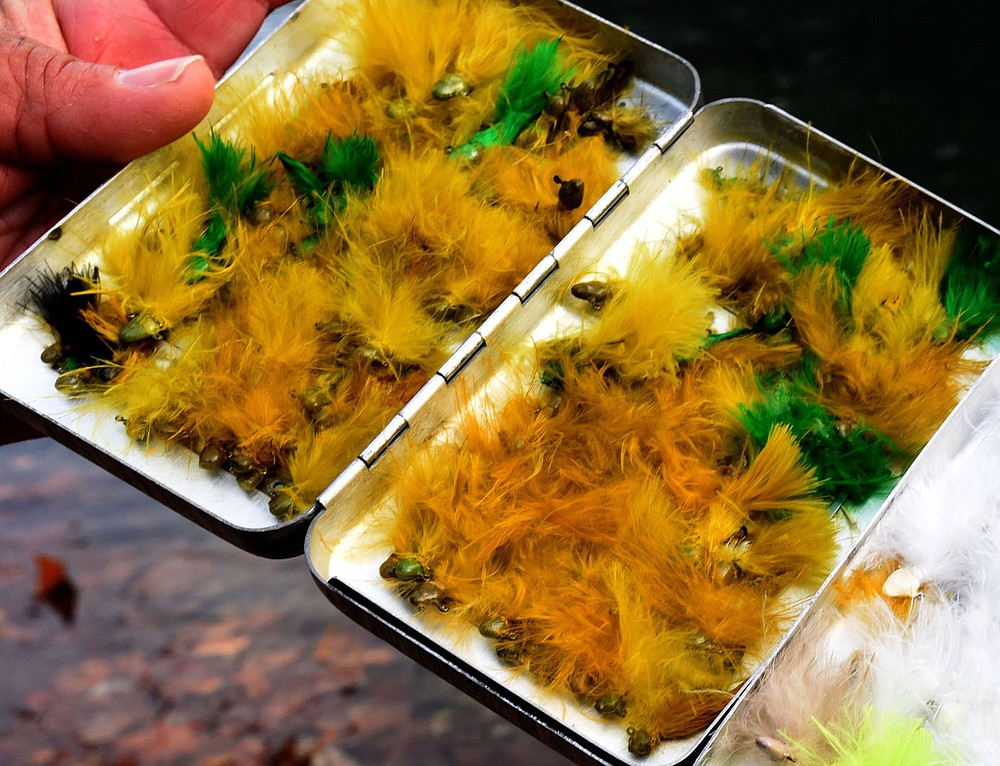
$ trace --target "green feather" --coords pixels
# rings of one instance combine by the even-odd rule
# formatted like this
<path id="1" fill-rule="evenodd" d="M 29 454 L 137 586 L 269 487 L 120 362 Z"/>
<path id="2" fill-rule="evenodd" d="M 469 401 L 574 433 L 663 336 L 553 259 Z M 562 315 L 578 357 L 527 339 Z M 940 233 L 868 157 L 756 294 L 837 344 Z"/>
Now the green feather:
<path id="1" fill-rule="evenodd" d="M 205 230 L 193 246 L 195 250 L 205 254 L 210 258 L 214 258 L 218 256 L 226 238 L 227 231 L 224 219 L 219 212 L 215 211 L 210 216 Z"/>
<path id="2" fill-rule="evenodd" d="M 565 386 L 565 371 L 561 363 L 557 360 L 547 361 L 543 367 L 540 374 L 540 384 L 556 391 L 562 391 Z"/>
<path id="3" fill-rule="evenodd" d="M 319 176 L 328 185 L 338 185 L 342 187 L 349 187 L 364 191 L 372 191 L 377 183 L 379 154 L 375 141 L 367 136 L 351 135 L 341 139 L 335 139 L 331 136 L 327 137 L 320 161 Z"/>
<path id="4" fill-rule="evenodd" d="M 373 191 L 378 179 L 379 152 L 374 140 L 366 136 L 352 135 L 339 140 L 328 134 L 320 160 L 312 167 L 283 153 L 277 155 L 293 187 L 305 198 L 317 229 L 326 228 L 345 204 L 345 190 L 351 188 L 366 191 Z"/>
<path id="5" fill-rule="evenodd" d="M 246 215 L 270 194 L 275 184 L 268 168 L 258 166 L 254 150 L 248 151 L 234 142 L 226 141 L 212 131 L 206 144 L 201 142 L 195 134 L 194 139 L 201 153 L 203 171 L 208 185 L 211 204 L 210 216 L 202 235 L 191 245 L 195 251 L 188 262 L 188 282 L 193 283 L 203 279 L 213 263 L 221 261 L 221 252 L 228 234 L 225 215 L 238 216 Z"/>
<path id="6" fill-rule="evenodd" d="M 233 215 L 244 215 L 257 203 L 265 199 L 274 187 L 274 182 L 267 167 L 259 167 L 253 148 L 248 151 L 234 142 L 225 141 L 212 131 L 207 143 L 202 143 L 195 135 L 194 139 L 201 153 L 204 173 L 209 187 L 209 195 L 214 204 Z"/>
<path id="7" fill-rule="evenodd" d="M 997 330 L 997 323 L 992 321 L 1000 311 L 1000 239 L 993 237 L 965 235 L 958 243 L 946 267 L 940 286 L 940 296 L 948 318 L 954 323 L 957 338 L 966 339 L 985 329 L 989 334 Z"/>
<path id="8" fill-rule="evenodd" d="M 549 94 L 557 92 L 570 73 L 561 67 L 558 55 L 558 38 L 539 42 L 530 51 L 524 47 L 519 48 L 505 76 L 498 98 L 493 125 L 478 132 L 469 141 L 453 149 L 452 156 L 472 158 L 484 147 L 511 144 L 524 129 L 539 116 L 546 106 Z"/>
<path id="9" fill-rule="evenodd" d="M 860 423 L 850 424 L 839 422 L 835 415 L 811 398 L 813 394 L 808 382 L 812 375 L 807 364 L 795 378 L 780 376 L 773 380 L 759 383 L 766 396 L 762 401 L 749 405 L 740 404 L 736 416 L 757 446 L 763 448 L 773 427 L 779 424 L 787 425 L 798 442 L 806 463 L 815 469 L 817 477 L 821 480 L 820 492 L 830 500 L 842 498 L 850 503 L 859 504 L 884 488 L 897 476 L 891 464 L 900 457 L 900 451 L 887 437 Z"/>
<path id="10" fill-rule="evenodd" d="M 276 156 L 281 163 L 293 187 L 303 196 L 310 200 L 326 192 L 326 185 L 319 177 L 303 163 L 280 151 Z"/>
<path id="11" fill-rule="evenodd" d="M 837 224 L 831 215 L 825 228 L 808 239 L 803 234 L 798 252 L 794 253 L 796 240 L 789 238 L 776 245 L 772 245 L 772 250 L 794 277 L 823 265 L 831 265 L 836 273 L 845 313 L 850 310 L 850 295 L 871 250 L 870 239 L 860 228 L 848 221 Z"/>

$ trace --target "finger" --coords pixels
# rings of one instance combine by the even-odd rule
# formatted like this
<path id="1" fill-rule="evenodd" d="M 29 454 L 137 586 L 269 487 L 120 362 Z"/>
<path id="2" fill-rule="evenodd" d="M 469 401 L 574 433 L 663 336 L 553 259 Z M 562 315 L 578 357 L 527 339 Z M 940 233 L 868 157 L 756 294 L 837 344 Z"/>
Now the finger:
<path id="1" fill-rule="evenodd" d="M 133 66 L 161 58 L 169 58 L 193 52 L 203 55 L 215 75 L 220 77 L 244 49 L 259 28 L 269 10 L 282 4 L 274 0 L 196 0 L 180 3 L 175 0 L 150 0 L 140 3 L 124 3 L 120 0 L 55 0 L 55 6 L 68 50 L 82 59 L 122 66 Z"/>
<path id="2" fill-rule="evenodd" d="M 161 146 L 191 130 L 209 110 L 214 96 L 214 77 L 200 55 L 160 61 L 133 69 L 119 69 L 110 66 L 87 63 L 26 38 L 13 38 L 0 33 L 0 142 L 0 161 L 52 164 L 60 159 L 111 162 L 125 162 Z"/>
<path id="3" fill-rule="evenodd" d="M 10 33 L 26 36 L 59 50 L 67 50 L 65 40 L 58 20 L 48 7 L 41 5 L 35 0 L 0 0 L 0 18 L 2 18 L 2 27 Z"/>
<path id="4" fill-rule="evenodd" d="M 0 163 L 0 270 L 7 266 L 27 245 L 42 233 L 38 220 L 41 215 L 43 206 L 43 196 L 37 189 L 40 174 L 38 170 L 22 166 L 14 166 Z"/>
<path id="5" fill-rule="evenodd" d="M 249 43 L 270 11 L 284 4 L 286 0 L 216 0 L 209 2 L 178 3 L 174 0 L 149 0 L 149 5 L 156 9 L 157 14 L 175 35 L 193 50 L 203 53 L 218 77 L 236 60 Z"/>

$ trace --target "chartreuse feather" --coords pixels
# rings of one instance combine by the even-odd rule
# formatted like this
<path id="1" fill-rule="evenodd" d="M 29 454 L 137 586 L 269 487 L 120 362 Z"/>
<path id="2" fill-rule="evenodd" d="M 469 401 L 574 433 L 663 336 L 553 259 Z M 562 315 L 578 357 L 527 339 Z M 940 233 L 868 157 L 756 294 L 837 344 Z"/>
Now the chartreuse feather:
<path id="1" fill-rule="evenodd" d="M 958 244 L 947 264 L 940 286 L 941 300 L 950 321 L 954 324 L 955 334 L 958 338 L 966 339 L 985 329 L 989 332 L 995 332 L 997 323 L 992 321 L 1000 311 L 1000 239 L 993 237 L 966 235 Z"/>
<path id="2" fill-rule="evenodd" d="M 869 709 L 865 711 L 865 719 L 856 731 L 847 731 L 839 727 L 835 731 L 813 720 L 835 754 L 830 757 L 807 757 L 800 759 L 811 766 L 945 766 L 958 763 L 938 747 L 930 731 L 924 727 L 922 719 L 897 715 L 884 712 L 875 712 Z"/>
<path id="3" fill-rule="evenodd" d="M 378 177 L 379 152 L 375 141 L 367 136 L 353 135 L 338 139 L 328 134 L 321 156 L 315 165 L 310 166 L 283 153 L 277 155 L 295 189 L 305 198 L 317 229 L 322 229 L 329 225 L 333 215 L 343 207 L 345 191 L 349 188 L 370 192 L 376 184 Z"/>
<path id="4" fill-rule="evenodd" d="M 454 149 L 452 155 L 468 158 L 474 157 L 482 148 L 511 144 L 517 137 L 545 108 L 549 95 L 557 92 L 570 73 L 561 66 L 558 54 L 559 39 L 541 40 L 530 50 L 524 47 L 519 48 L 512 63 L 505 76 L 497 101 L 494 124 L 477 133 L 467 142 Z"/>
<path id="5" fill-rule="evenodd" d="M 817 477 L 821 480 L 820 492 L 831 500 L 841 498 L 851 503 L 861 503 L 886 486 L 896 475 L 891 463 L 900 453 L 888 438 L 861 423 L 846 424 L 816 401 L 809 380 L 811 376 L 808 364 L 792 378 L 782 375 L 758 383 L 765 395 L 762 400 L 751 405 L 740 404 L 736 415 L 756 445 L 762 449 L 772 428 L 778 425 L 787 425 L 798 442 L 808 465 L 815 469 Z"/>

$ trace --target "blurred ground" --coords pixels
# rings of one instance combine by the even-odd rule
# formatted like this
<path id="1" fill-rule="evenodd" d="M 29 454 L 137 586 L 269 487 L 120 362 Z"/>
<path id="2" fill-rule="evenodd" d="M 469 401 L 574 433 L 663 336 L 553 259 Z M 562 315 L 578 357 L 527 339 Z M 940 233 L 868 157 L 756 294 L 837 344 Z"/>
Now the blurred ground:
<path id="1" fill-rule="evenodd" d="M 312 583 L 302 557 L 282 562 L 263 561 L 234 549 L 54 443 L 40 441 L 0 448 L 0 674 L 0 763 L 136 766 L 245 766 L 317 766 L 512 763 L 565 765 L 566 761 L 341 616 Z M 32 603 L 36 580 L 35 554 L 52 556 L 63 561 L 79 592 L 75 623 L 67 625 L 52 608 Z"/>

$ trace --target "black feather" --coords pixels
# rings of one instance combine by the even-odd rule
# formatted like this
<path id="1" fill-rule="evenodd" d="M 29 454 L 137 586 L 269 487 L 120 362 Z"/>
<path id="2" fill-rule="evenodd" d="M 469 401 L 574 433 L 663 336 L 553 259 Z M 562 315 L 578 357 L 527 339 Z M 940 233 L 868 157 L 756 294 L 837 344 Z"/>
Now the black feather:
<path id="1" fill-rule="evenodd" d="M 78 268 L 73 264 L 59 271 L 43 269 L 30 279 L 29 300 L 27 307 L 42 319 L 55 337 L 59 352 L 52 361 L 52 366 L 63 371 L 104 364 L 114 355 L 107 341 L 85 320 L 84 312 L 96 309 L 98 301 L 99 273 L 97 266 Z"/>

